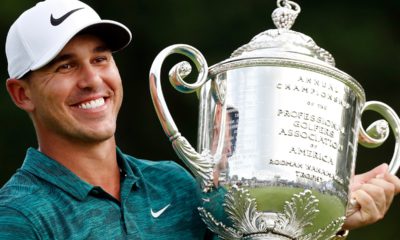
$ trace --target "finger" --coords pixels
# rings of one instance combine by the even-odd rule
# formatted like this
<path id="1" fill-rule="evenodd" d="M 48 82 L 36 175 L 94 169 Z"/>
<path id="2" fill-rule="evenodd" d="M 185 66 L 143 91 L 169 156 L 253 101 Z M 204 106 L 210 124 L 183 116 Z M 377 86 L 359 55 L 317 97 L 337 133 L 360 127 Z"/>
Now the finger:
<path id="1" fill-rule="evenodd" d="M 378 208 L 381 213 L 385 213 L 388 209 L 392 202 L 394 197 L 394 185 L 384 179 L 380 178 L 374 178 L 367 182 L 369 183 L 363 185 L 359 190 L 364 191 L 371 196 Z M 349 203 L 347 214 L 348 217 L 358 211 L 361 207 L 359 203 L 353 197 Z"/>
<path id="2" fill-rule="evenodd" d="M 385 173 L 384 175 L 383 173 L 383 178 L 387 181 L 393 184 L 395 188 L 395 194 L 396 194 L 400 193 L 400 179 L 396 176 L 389 173 Z M 380 176 L 379 174 L 378 176 Z"/>
<path id="3" fill-rule="evenodd" d="M 382 164 L 369 171 L 362 174 L 357 175 L 356 177 L 359 177 L 362 181 L 366 182 L 371 179 L 376 177 L 377 175 L 386 173 L 388 169 L 388 165 L 385 163 Z"/>
<path id="4" fill-rule="evenodd" d="M 376 177 L 377 175 L 384 174 L 386 173 L 388 169 L 388 165 L 385 163 L 383 164 L 382 164 L 369 171 L 362 174 L 356 175 L 353 180 L 350 187 L 351 190 L 354 191 L 360 188 L 362 184 L 367 182 L 371 179 Z"/>
<path id="5" fill-rule="evenodd" d="M 382 216 L 375 203 L 373 199 L 368 193 L 363 190 L 358 190 L 352 193 L 352 198 L 356 200 L 359 204 L 359 209 L 351 215 L 346 217 L 346 219 L 343 228 L 350 230 L 362 226 L 370 224 L 377 221 L 382 218 Z"/>
<path id="6" fill-rule="evenodd" d="M 374 199 L 371 194 L 366 191 L 363 189 L 358 191 L 357 191 L 354 198 L 355 198 L 360 205 L 360 211 L 359 211 L 363 216 L 365 222 L 366 220 L 369 224 L 370 223 L 374 222 L 382 218 L 383 214 L 379 210 L 375 200 Z M 371 191 L 371 189 L 368 190 Z"/>
<path id="7" fill-rule="evenodd" d="M 360 205 L 355 198 L 351 198 L 349 201 L 346 212 L 346 217 L 349 217 L 359 211 L 361 207 Z"/>
<path id="8" fill-rule="evenodd" d="M 386 212 L 393 200 L 395 195 L 395 185 L 383 178 L 383 175 L 381 178 L 378 174 L 377 178 L 371 179 L 368 183 L 378 187 L 382 189 L 386 198 Z"/>
<path id="9" fill-rule="evenodd" d="M 369 201 L 370 199 L 374 202 L 368 204 L 374 204 L 377 208 L 379 212 L 379 215 L 383 215 L 385 214 L 387 209 L 385 192 L 382 188 L 372 184 L 368 183 L 365 184 L 364 183 L 360 190 L 366 193 L 370 198 L 365 199 Z M 365 207 L 360 201 L 360 199 L 357 199 L 361 206 L 361 208 Z"/>

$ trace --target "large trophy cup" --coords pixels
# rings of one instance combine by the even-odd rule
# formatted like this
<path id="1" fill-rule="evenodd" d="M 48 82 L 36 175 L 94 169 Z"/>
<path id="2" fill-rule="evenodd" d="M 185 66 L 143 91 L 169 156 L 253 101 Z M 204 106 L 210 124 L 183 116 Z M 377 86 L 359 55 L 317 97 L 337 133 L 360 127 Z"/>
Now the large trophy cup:
<path id="1" fill-rule="evenodd" d="M 354 172 L 358 142 L 365 147 L 377 147 L 388 138 L 390 126 L 396 138 L 395 152 L 389 167 L 392 174 L 396 173 L 400 164 L 399 148 L 400 120 L 391 108 L 380 102 L 365 100 L 365 94 L 359 83 L 350 76 L 336 68 L 333 55 L 318 46 L 309 36 L 290 30 L 301 8 L 293 1 L 277 0 L 278 8 L 273 12 L 272 18 L 277 28 L 260 33 L 247 44 L 234 51 L 230 58 L 209 68 L 202 54 L 193 47 L 186 45 L 173 45 L 161 51 L 154 61 L 150 71 L 150 86 L 153 102 L 160 121 L 177 154 L 197 178 L 204 191 L 213 191 L 217 188 L 223 188 L 226 192 L 221 208 L 225 211 L 230 224 L 218 219 L 205 208 L 199 207 L 200 214 L 210 229 L 224 239 L 246 239 L 323 240 L 332 239 L 344 221 L 348 204 L 349 185 Z M 160 77 L 162 63 L 167 56 L 174 53 L 182 54 L 189 58 L 197 68 L 199 75 L 195 83 L 188 83 L 183 80 L 191 71 L 190 63 L 184 62 L 175 65 L 170 72 L 170 81 L 177 90 L 186 93 L 197 92 L 199 99 L 198 147 L 196 151 L 180 133 L 171 116 L 162 93 Z M 365 130 L 361 124 L 361 115 L 368 110 L 376 111 L 387 120 L 377 120 Z"/>

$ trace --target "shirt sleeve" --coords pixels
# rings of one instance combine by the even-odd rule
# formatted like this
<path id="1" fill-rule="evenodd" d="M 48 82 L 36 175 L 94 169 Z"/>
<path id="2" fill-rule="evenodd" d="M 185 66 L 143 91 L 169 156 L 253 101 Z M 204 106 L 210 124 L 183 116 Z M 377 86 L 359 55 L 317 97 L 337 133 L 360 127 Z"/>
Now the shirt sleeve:
<path id="1" fill-rule="evenodd" d="M 5 240 L 23 240 L 21 239 L 27 240 L 40 239 L 35 230 L 34 227 L 28 218 L 27 218 L 15 209 L 0 206 L 0 239 Z"/>

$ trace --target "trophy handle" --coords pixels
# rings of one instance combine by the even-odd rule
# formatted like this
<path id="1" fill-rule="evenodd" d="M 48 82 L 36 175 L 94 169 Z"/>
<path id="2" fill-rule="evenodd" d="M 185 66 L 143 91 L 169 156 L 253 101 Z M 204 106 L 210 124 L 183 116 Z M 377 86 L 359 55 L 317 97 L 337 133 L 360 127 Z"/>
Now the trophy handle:
<path id="1" fill-rule="evenodd" d="M 400 167 L 400 152 L 399 148 L 400 140 L 400 120 L 398 116 L 392 108 L 385 104 L 381 102 L 375 101 L 368 101 L 364 106 L 361 112 L 361 114 L 367 110 L 371 110 L 376 112 L 383 116 L 387 120 L 379 120 L 372 123 L 365 131 L 362 125 L 360 126 L 359 141 L 360 144 L 365 147 L 372 148 L 380 146 L 387 138 L 389 134 L 389 124 L 396 139 L 394 154 L 391 161 L 389 165 L 389 172 L 395 175 Z"/>
<path id="2" fill-rule="evenodd" d="M 171 54 L 181 54 L 189 58 L 195 65 L 199 73 L 196 82 L 191 84 L 187 83 L 183 80 L 191 71 L 191 67 L 189 63 L 185 61 L 177 64 L 171 69 L 169 75 L 170 81 L 175 89 L 183 93 L 191 93 L 199 89 L 207 81 L 208 67 L 207 63 L 200 51 L 188 45 L 181 44 L 177 44 L 168 47 L 161 51 L 156 57 L 151 67 L 149 76 L 151 97 L 159 119 L 163 129 L 171 142 L 174 149 L 178 156 L 192 172 L 205 192 L 211 189 L 212 185 L 213 158 L 208 150 L 204 150 L 201 154 L 196 151 L 179 131 L 172 117 L 165 101 L 161 87 L 160 74 L 163 61 Z"/>

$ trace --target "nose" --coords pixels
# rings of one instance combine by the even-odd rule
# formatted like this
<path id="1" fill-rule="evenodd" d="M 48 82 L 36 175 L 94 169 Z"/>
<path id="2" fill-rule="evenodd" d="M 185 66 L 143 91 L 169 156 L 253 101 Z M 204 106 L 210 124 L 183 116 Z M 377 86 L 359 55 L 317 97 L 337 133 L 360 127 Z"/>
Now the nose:
<path id="1" fill-rule="evenodd" d="M 102 80 L 100 73 L 96 68 L 96 67 L 89 64 L 88 64 L 81 66 L 81 71 L 79 71 L 79 80 L 77 84 L 80 89 L 89 89 L 87 90 L 95 89 L 101 84 Z"/>

